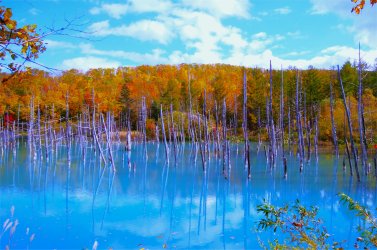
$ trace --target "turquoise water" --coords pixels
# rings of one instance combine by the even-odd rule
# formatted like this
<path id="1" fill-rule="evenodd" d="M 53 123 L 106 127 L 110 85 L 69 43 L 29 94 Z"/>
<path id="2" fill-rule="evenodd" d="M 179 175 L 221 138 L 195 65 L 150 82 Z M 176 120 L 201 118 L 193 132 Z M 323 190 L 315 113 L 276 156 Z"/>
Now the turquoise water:
<path id="1" fill-rule="evenodd" d="M 376 187 L 372 176 L 360 183 L 342 171 L 341 161 L 328 154 L 321 154 L 317 162 L 314 157 L 304 168 L 304 172 L 300 175 L 298 161 L 292 156 L 288 157 L 288 180 L 283 179 L 283 169 L 281 161 L 271 170 L 265 159 L 264 152 L 257 153 L 254 148 L 251 154 L 252 178 L 248 181 L 242 158 L 242 145 L 231 145 L 231 164 L 230 177 L 226 180 L 222 175 L 222 163 L 212 155 L 207 167 L 209 171 L 204 175 L 199 151 L 195 159 L 195 149 L 189 144 L 185 144 L 176 161 L 171 156 L 169 167 L 165 163 L 164 146 L 148 142 L 146 156 L 141 145 L 136 145 L 130 153 L 126 152 L 122 146 L 114 147 L 116 174 L 108 168 L 100 167 L 99 156 L 92 148 L 72 144 L 70 168 L 67 159 L 67 149 L 64 145 L 58 146 L 56 151 L 52 152 L 47 160 L 38 153 L 35 157 L 30 154 L 25 142 L 20 141 L 15 150 L 2 150 L 0 166 L 0 221 L 2 225 L 8 219 L 19 222 L 13 235 L 9 237 L 9 229 L 1 235 L 0 249 L 10 244 L 11 249 L 71 249 L 92 248 L 94 242 L 98 241 L 98 249 L 114 248 L 147 249 L 175 248 L 182 249 L 250 249 L 259 248 L 258 237 L 264 242 L 277 236 L 270 232 L 257 234 L 256 229 L 259 217 L 255 207 L 265 199 L 275 205 L 291 203 L 298 199 L 305 205 L 317 205 L 320 209 L 319 216 L 324 219 L 325 226 L 330 234 L 335 234 L 334 240 L 346 240 L 345 247 L 353 246 L 357 235 L 356 228 L 361 222 L 340 203 L 336 194 L 342 191 L 369 208 L 376 208 Z M 13 217 L 10 210 L 14 207 Z"/>

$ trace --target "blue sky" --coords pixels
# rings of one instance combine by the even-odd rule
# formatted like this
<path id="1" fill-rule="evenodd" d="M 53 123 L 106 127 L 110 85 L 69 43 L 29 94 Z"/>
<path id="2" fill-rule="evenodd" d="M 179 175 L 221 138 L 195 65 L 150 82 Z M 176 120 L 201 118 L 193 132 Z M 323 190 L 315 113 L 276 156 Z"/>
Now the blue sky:
<path id="1" fill-rule="evenodd" d="M 4 0 L 0 4 L 13 9 L 14 16 L 20 25 L 34 23 L 44 31 L 51 27 L 61 27 L 65 25 L 65 20 L 74 20 L 75 27 L 86 34 L 68 31 L 68 35 L 46 37 L 47 51 L 39 58 L 39 62 L 47 66 L 60 69 L 76 68 L 83 70 L 100 67 L 135 66 L 145 64 L 215 63 L 225 63 L 235 65 L 267 67 L 270 59 L 276 68 L 294 66 L 305 69 L 310 65 L 320 68 L 328 68 L 357 58 L 357 46 L 361 43 L 363 60 L 373 66 L 377 57 L 377 7 L 366 6 L 361 15 L 351 14 L 352 4 L 351 0 L 193 0 L 134 0 L 112 1 L 83 0 Z"/>

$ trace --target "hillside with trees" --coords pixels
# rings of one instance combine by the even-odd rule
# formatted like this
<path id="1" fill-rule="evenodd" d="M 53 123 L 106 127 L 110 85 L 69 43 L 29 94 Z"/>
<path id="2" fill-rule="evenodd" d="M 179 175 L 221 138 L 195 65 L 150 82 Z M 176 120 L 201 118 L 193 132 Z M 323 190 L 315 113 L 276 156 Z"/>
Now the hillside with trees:
<path id="1" fill-rule="evenodd" d="M 54 107 L 55 113 L 64 117 L 67 95 L 70 112 L 70 119 L 75 120 L 79 114 L 93 106 L 93 96 L 99 112 L 112 112 L 120 125 L 124 116 L 130 112 L 132 129 L 136 129 L 142 98 L 145 97 L 147 109 L 148 122 L 153 124 L 158 122 L 160 105 L 165 109 L 169 109 L 171 104 L 175 111 L 189 112 L 189 96 L 191 96 L 193 110 L 202 112 L 205 92 L 207 112 L 213 119 L 216 112 L 214 103 L 221 104 L 225 99 L 228 123 L 240 128 L 242 121 L 242 106 L 243 72 L 246 71 L 248 103 L 248 122 L 251 133 L 255 140 L 258 130 L 262 127 L 262 138 L 267 136 L 263 129 L 267 123 L 266 105 L 270 90 L 269 77 L 269 70 L 257 68 L 248 68 L 219 64 L 215 65 L 184 64 L 180 65 L 167 65 L 128 67 L 122 67 L 115 69 L 92 69 L 85 73 L 75 70 L 66 71 L 59 75 L 53 75 L 47 72 L 35 69 L 26 69 L 2 84 L 0 92 L 0 112 L 5 120 L 6 114 L 18 118 L 22 121 L 27 121 L 30 114 L 30 102 L 33 97 L 35 105 L 40 106 L 42 117 Z M 292 121 L 292 129 L 295 116 L 295 95 L 297 74 L 301 91 L 301 105 L 304 109 L 308 125 L 311 129 L 314 125 L 315 116 L 319 115 L 319 139 L 324 142 L 331 142 L 330 109 L 330 84 L 333 88 L 334 102 L 334 117 L 340 142 L 345 136 L 345 115 L 337 72 L 333 70 L 316 69 L 311 67 L 305 70 L 299 70 L 292 68 L 283 71 L 273 70 L 272 75 L 273 90 L 272 107 L 275 122 L 279 120 L 281 100 L 283 96 L 285 130 L 288 130 L 288 122 Z M 363 96 L 363 105 L 365 118 L 366 134 L 369 143 L 375 142 L 376 138 L 374 132 L 377 127 L 377 65 L 362 70 Z M 357 131 L 358 63 L 345 62 L 340 71 L 347 99 L 350 104 L 353 123 Z M 2 74 L 4 79 L 8 74 Z M 280 91 L 283 85 L 283 95 Z M 238 136 L 242 133 L 239 129 Z"/>

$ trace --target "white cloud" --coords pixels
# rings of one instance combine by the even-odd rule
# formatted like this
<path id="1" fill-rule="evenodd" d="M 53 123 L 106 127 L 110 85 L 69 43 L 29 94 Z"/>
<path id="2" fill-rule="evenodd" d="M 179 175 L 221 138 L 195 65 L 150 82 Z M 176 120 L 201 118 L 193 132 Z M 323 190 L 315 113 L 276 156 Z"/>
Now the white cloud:
<path id="1" fill-rule="evenodd" d="M 265 11 L 261 12 L 258 13 L 259 16 L 264 16 L 262 17 L 267 16 L 268 16 L 269 13 Z"/>
<path id="2" fill-rule="evenodd" d="M 288 7 L 282 7 L 284 8 L 280 8 L 274 9 L 274 12 L 278 14 L 285 15 L 291 13 L 291 9 Z"/>
<path id="3" fill-rule="evenodd" d="M 200 11 L 194 11 L 186 9 L 176 9 L 168 16 L 159 16 L 159 20 L 169 25 L 170 28 L 181 42 L 186 48 L 186 50 L 195 50 L 190 56 L 186 54 L 188 53 L 175 51 L 172 55 L 174 62 L 178 58 L 186 58 L 190 62 L 194 62 L 207 63 L 213 63 L 217 60 L 220 60 L 224 53 L 224 47 L 230 48 L 230 52 L 234 53 L 247 47 L 248 43 L 244 35 L 239 28 L 228 25 L 224 25 L 220 19 L 208 13 Z"/>
<path id="4" fill-rule="evenodd" d="M 89 10 L 90 14 L 97 15 L 101 13 L 105 13 L 111 17 L 118 19 L 128 13 L 159 13 L 161 14 L 166 13 L 174 9 L 187 9 L 191 11 L 199 11 L 207 13 L 217 17 L 232 17 L 250 18 L 250 13 L 249 11 L 251 6 L 249 0 L 238 0 L 222 1 L 221 3 L 217 0 L 208 0 L 204 1 L 200 0 L 184 0 L 174 3 L 169 0 L 130 0 L 126 3 L 106 4 L 102 4 Z"/>
<path id="5" fill-rule="evenodd" d="M 96 22 L 89 26 L 88 31 L 92 33 L 96 36 L 106 36 L 110 35 L 119 36 L 131 37 L 143 41 L 156 41 L 162 44 L 167 44 L 173 36 L 173 34 L 164 23 L 158 21 L 150 20 L 143 20 L 132 23 L 129 25 L 123 25 L 115 27 L 110 27 L 109 20 L 104 20 L 106 21 Z"/>
<path id="6" fill-rule="evenodd" d="M 99 7 L 94 7 L 90 9 L 89 12 L 89 13 L 93 15 L 97 15 L 101 13 L 102 11 L 103 10 Z"/>
<path id="7" fill-rule="evenodd" d="M 312 7 L 310 11 L 311 14 L 316 15 L 322 15 L 335 13 L 336 14 L 343 17 L 346 17 L 357 16 L 353 13 L 351 13 L 352 8 L 355 4 L 350 0 L 351 1 L 337 0 L 330 0 L 332 1 L 324 0 L 310 0 Z M 368 7 L 367 4 L 363 11 L 370 8 Z"/>
<path id="8" fill-rule="evenodd" d="M 371 8 L 365 7 L 362 13 L 359 15 L 352 14 L 353 24 L 348 30 L 354 37 L 355 42 L 359 42 L 363 45 L 377 50 L 377 32 L 376 15 L 376 11 L 375 7 Z"/>
<path id="9" fill-rule="evenodd" d="M 263 39 L 267 38 L 267 34 L 264 32 L 260 32 L 258 33 L 253 35 L 252 37 L 255 39 Z"/>
<path id="10" fill-rule="evenodd" d="M 82 52 L 88 56 L 112 58 L 122 61 L 127 60 L 139 64 L 152 64 L 167 63 L 171 64 L 190 63 L 227 63 L 237 65 L 268 67 L 269 60 L 272 60 L 274 65 L 296 66 L 300 68 L 306 68 L 310 65 L 321 68 L 328 68 L 337 64 L 342 64 L 355 55 L 355 50 L 349 47 L 335 46 L 323 50 L 312 57 L 308 58 L 309 51 L 295 51 L 276 54 L 275 49 L 283 45 L 279 42 L 285 39 L 297 39 L 305 37 L 299 30 L 288 32 L 285 36 L 263 32 L 252 34 L 225 23 L 223 19 L 228 17 L 253 18 L 249 12 L 251 6 L 248 0 L 239 0 L 227 1 L 221 4 L 216 0 L 201 1 L 197 0 L 183 0 L 178 2 L 166 0 L 148 0 L 142 1 L 131 0 L 126 3 L 114 5 L 104 4 L 91 10 L 91 14 L 106 13 L 114 18 L 120 18 L 129 13 L 153 13 L 150 18 L 112 27 L 109 20 L 93 23 L 88 30 L 98 36 L 118 36 L 131 37 L 140 41 L 156 41 L 160 44 L 171 45 L 181 44 L 182 48 L 167 52 L 157 46 L 153 49 L 142 53 L 118 50 L 98 50 L 87 44 L 81 45 Z M 358 21 L 352 26 L 348 26 L 347 32 L 354 32 L 357 39 L 370 47 L 377 46 L 377 32 L 371 32 L 376 26 L 370 16 L 366 18 L 360 15 Z M 327 14 L 334 13 L 342 18 L 348 18 L 349 8 L 343 4 L 343 0 L 326 1 L 322 0 L 310 0 L 313 6 L 311 12 L 313 14 Z M 373 63 L 377 55 L 375 50 L 363 50 L 364 58 L 368 63 Z M 289 7 L 274 9 L 277 14 L 287 14 L 292 11 Z M 298 57 L 305 58 L 301 60 L 294 60 Z M 350 14 L 352 19 L 356 16 Z M 112 10 L 115 6 L 117 10 Z"/>
<path id="11" fill-rule="evenodd" d="M 93 14 L 105 12 L 115 18 L 119 18 L 124 13 L 130 12 L 135 13 L 155 12 L 158 14 L 150 19 L 140 20 L 127 25 L 111 26 L 109 20 L 94 23 L 88 27 L 88 31 L 93 33 L 93 35 L 105 37 L 110 35 L 131 37 L 143 41 L 156 41 L 164 45 L 168 44 L 175 38 L 179 39 L 188 50 L 194 49 L 197 57 L 203 56 L 212 60 L 219 59 L 221 55 L 220 51 L 223 46 L 230 46 L 233 52 L 244 49 L 249 44 L 239 28 L 223 24 L 222 18 L 227 17 L 231 17 L 250 18 L 249 14 L 250 4 L 248 0 L 237 0 L 227 1 L 221 4 L 216 0 L 203 1 L 195 0 L 191 1 L 185 0 L 173 3 L 167 0 L 146 0 L 148 4 L 140 1 L 132 0 L 118 7 L 119 12 L 110 11 L 109 5 L 102 5 L 91 10 Z"/>
<path id="12" fill-rule="evenodd" d="M 136 0 L 131 0 L 124 4 L 115 3 L 117 4 L 103 4 L 99 6 L 92 8 L 89 12 L 93 15 L 97 15 L 101 13 L 105 13 L 111 17 L 117 19 L 122 18 L 125 14 L 130 13 L 149 13 L 147 12 L 163 13 L 169 10 L 173 5 L 170 1 L 166 0 L 142 0 L 144 1 Z"/>
<path id="13" fill-rule="evenodd" d="M 303 56 L 308 54 L 312 51 L 294 51 L 287 53 L 282 55 L 282 56 L 287 57 L 292 57 Z"/>
<path id="14" fill-rule="evenodd" d="M 240 30 L 238 28 L 232 27 L 230 29 L 229 27 L 227 34 L 220 40 L 225 44 L 231 46 L 233 46 L 233 49 L 240 48 L 245 48 L 243 47 L 247 46 L 247 42 L 243 37 Z"/>
<path id="15" fill-rule="evenodd" d="M 129 4 L 130 6 L 130 11 L 138 13 L 149 13 L 147 12 L 163 13 L 169 11 L 173 6 L 173 4 L 168 0 L 142 0 L 144 1 L 136 0 L 130 0 Z"/>
<path id="16" fill-rule="evenodd" d="M 92 8 L 89 10 L 90 14 L 95 15 L 97 15 L 101 13 L 105 13 L 111 17 L 116 18 L 114 19 L 119 19 L 128 12 L 128 5 L 126 4 L 103 4 L 99 7 L 96 7 Z"/>
<path id="17" fill-rule="evenodd" d="M 328 48 L 321 51 L 321 53 L 327 55 L 331 55 L 336 59 L 341 60 L 344 62 L 348 60 L 352 62 L 358 60 L 358 55 L 359 51 L 358 48 L 353 48 L 345 46 L 333 46 Z M 361 59 L 371 65 L 372 65 L 374 61 L 377 56 L 377 49 L 373 49 L 375 50 L 361 50 Z M 336 64 L 340 64 L 343 62 L 339 62 Z"/>
<path id="18" fill-rule="evenodd" d="M 127 27 L 119 28 L 119 32 L 124 34 L 138 39 L 143 41 L 154 40 L 155 40 L 163 44 L 165 44 L 171 39 L 173 35 L 166 25 L 164 23 L 156 21 L 148 20 L 143 20 L 131 24 Z"/>
<path id="19" fill-rule="evenodd" d="M 159 49 L 155 49 L 150 53 L 143 53 L 131 52 L 120 50 L 100 50 L 96 49 L 90 44 L 84 43 L 86 44 L 80 44 L 80 48 L 82 53 L 86 55 L 95 56 L 100 56 L 113 57 L 119 59 L 125 60 L 129 60 L 139 64 L 145 64 L 145 63 L 154 65 L 157 64 L 163 64 L 161 63 L 167 64 L 169 63 L 168 59 L 163 57 L 165 53 L 165 51 Z"/>
<path id="20" fill-rule="evenodd" d="M 292 32 L 287 32 L 287 36 L 293 39 L 300 39 L 305 38 L 307 37 L 300 32 L 302 31 L 297 30 Z"/>
<path id="21" fill-rule="evenodd" d="M 122 17 L 123 15 L 127 13 L 128 7 L 127 5 L 119 4 L 103 4 L 102 7 L 103 11 L 113 18 L 118 19 Z"/>
<path id="22" fill-rule="evenodd" d="M 30 8 L 28 12 L 32 15 L 35 16 L 39 14 L 40 11 L 39 10 L 35 8 L 31 8 L 31 10 Z"/>
<path id="23" fill-rule="evenodd" d="M 223 26 L 220 20 L 206 13 L 200 12 L 194 12 L 186 10 L 178 10 L 174 12 L 174 16 L 170 18 L 175 26 L 176 32 L 178 32 L 183 43 L 185 43 L 188 47 L 195 48 L 198 50 L 218 50 L 218 43 L 221 39 L 221 37 L 225 36 L 227 32 L 227 28 Z M 168 23 L 170 19 L 165 19 L 165 22 Z"/>
<path id="24" fill-rule="evenodd" d="M 95 33 L 93 34 L 95 35 L 99 35 L 103 34 L 105 35 L 108 33 L 102 33 L 105 32 L 109 32 L 110 27 L 109 20 L 103 20 L 105 21 L 96 22 L 92 24 L 88 27 L 89 32 Z"/>
<path id="25" fill-rule="evenodd" d="M 61 68 L 64 69 L 77 69 L 81 70 L 86 71 L 93 68 L 115 68 L 121 65 L 121 63 L 120 62 L 106 59 L 107 58 L 99 57 L 88 56 L 86 57 L 78 57 L 64 60 L 62 63 Z"/>
<path id="26" fill-rule="evenodd" d="M 266 48 L 270 46 L 274 43 L 281 40 L 285 39 L 285 37 L 278 34 L 276 35 L 268 35 L 268 34 L 264 32 L 260 32 L 253 35 L 252 34 L 252 38 L 248 44 L 247 49 L 247 53 L 256 54 L 254 53 L 260 52 L 266 50 Z"/>
<path id="27" fill-rule="evenodd" d="M 358 59 L 358 49 L 343 46 L 334 46 L 324 49 L 317 55 L 313 57 L 304 59 L 283 59 L 286 57 L 294 57 L 307 55 L 310 51 L 298 51 L 285 54 L 279 56 L 275 54 L 265 45 L 259 45 L 258 50 L 252 50 L 249 44 L 249 49 L 239 50 L 233 50 L 229 56 L 224 57 L 220 51 L 212 50 L 196 50 L 191 53 L 176 50 L 170 53 L 159 49 L 154 49 L 150 52 L 144 53 L 138 53 L 130 51 L 116 50 L 99 50 L 95 48 L 90 44 L 80 44 L 79 47 L 85 56 L 66 60 L 62 64 L 63 69 L 76 68 L 83 70 L 87 70 L 91 68 L 117 67 L 122 64 L 118 61 L 130 61 L 136 64 L 149 64 L 153 65 L 160 64 L 202 63 L 208 64 L 221 63 L 251 67 L 257 67 L 268 68 L 271 59 L 274 68 L 280 68 L 280 64 L 284 67 L 293 66 L 298 68 L 305 69 L 310 66 L 327 69 L 337 65 L 341 65 L 348 60 L 353 61 Z M 361 51 L 362 60 L 372 66 L 377 56 L 377 50 Z M 266 34 L 265 41 L 274 40 L 274 36 L 270 36 Z M 110 57 L 115 59 L 115 61 L 107 59 Z M 255 45 L 255 41 L 250 43 Z"/>
<path id="28" fill-rule="evenodd" d="M 321 15 L 330 13 L 335 11 L 341 13 L 345 13 L 343 14 L 349 13 L 352 8 L 353 4 L 351 1 L 337 0 L 330 0 L 332 1 L 324 0 L 310 0 L 311 4 L 312 2 L 311 14 L 316 14 Z"/>
<path id="29" fill-rule="evenodd" d="M 257 66 L 264 67 L 268 67 L 269 60 L 272 60 L 273 66 L 277 67 L 281 65 L 285 67 L 290 66 L 294 66 L 303 69 L 307 68 L 309 66 L 313 66 L 317 68 L 321 68 L 328 69 L 332 67 L 337 65 L 341 65 L 348 60 L 353 61 L 358 59 L 358 49 L 352 48 L 345 46 L 332 46 L 321 51 L 318 55 L 311 58 L 305 59 L 283 59 L 275 55 L 268 49 L 262 52 L 263 53 L 245 55 L 243 65 L 251 65 L 244 63 L 250 60 Z M 362 59 L 369 64 L 373 64 L 375 58 L 377 58 L 377 50 L 370 50 L 366 51 L 361 51 Z M 300 54 L 305 54 L 305 51 L 296 53 Z M 254 63 L 258 60 L 259 63 Z"/>
<path id="30" fill-rule="evenodd" d="M 73 49 L 77 47 L 73 44 L 68 42 L 59 41 L 46 39 L 46 40 L 43 41 L 47 44 L 46 45 L 47 49 L 53 49 L 51 48 L 62 49 Z"/>
<path id="31" fill-rule="evenodd" d="M 249 12 L 250 8 L 250 4 L 248 0 L 235 0 L 223 1 L 219 2 L 218 0 L 205 0 L 207 1 L 199 0 L 183 0 L 183 4 L 189 8 L 191 8 L 195 10 L 204 11 L 218 17 L 227 17 L 234 16 L 244 18 L 250 18 L 250 14 Z"/>

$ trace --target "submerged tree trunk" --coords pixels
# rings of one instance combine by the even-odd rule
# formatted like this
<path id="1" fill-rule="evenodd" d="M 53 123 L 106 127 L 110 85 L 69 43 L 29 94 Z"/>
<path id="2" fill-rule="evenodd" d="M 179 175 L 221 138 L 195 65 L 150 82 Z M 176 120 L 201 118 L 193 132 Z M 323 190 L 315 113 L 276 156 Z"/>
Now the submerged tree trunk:
<path id="1" fill-rule="evenodd" d="M 261 144 L 261 124 L 260 111 L 260 107 L 258 107 L 258 151 L 259 151 Z"/>
<path id="2" fill-rule="evenodd" d="M 216 100 L 215 101 L 215 122 L 216 122 L 215 126 L 216 134 L 215 149 L 215 153 L 218 157 L 220 154 L 220 138 L 219 125 L 219 121 L 218 106 Z"/>
<path id="3" fill-rule="evenodd" d="M 272 154 L 271 153 L 272 165 L 275 163 L 275 157 L 277 153 L 276 150 L 276 143 L 275 126 L 274 122 L 273 113 L 272 98 L 273 100 L 272 93 L 273 88 L 272 69 L 272 64 L 270 59 L 270 91 L 269 100 L 270 126 L 270 133 L 271 135 L 270 142 Z"/>
<path id="4" fill-rule="evenodd" d="M 192 105 L 191 88 L 191 77 L 189 71 L 188 74 L 188 88 L 189 104 L 188 121 L 188 126 L 189 134 L 192 144 L 195 140 L 195 133 L 193 128 L 192 115 Z"/>
<path id="5" fill-rule="evenodd" d="M 373 159 L 374 165 L 374 175 L 377 179 L 377 152 L 376 150 L 376 154 L 375 154 Z"/>
<path id="6" fill-rule="evenodd" d="M 204 153 L 205 148 L 203 144 L 202 135 L 202 131 L 201 118 L 200 113 L 197 113 L 197 119 L 199 134 L 199 139 L 198 137 L 199 143 L 199 149 L 202 161 L 203 171 L 205 174 L 206 172 L 206 164 L 205 151 Z"/>
<path id="7" fill-rule="evenodd" d="M 173 145 L 174 157 L 176 163 L 177 161 L 177 156 L 178 152 L 177 145 L 177 138 L 175 126 L 173 114 L 173 110 L 172 103 L 170 105 L 171 126 L 171 130 L 173 138 Z"/>
<path id="8" fill-rule="evenodd" d="M 169 164 L 169 149 L 166 136 L 165 127 L 164 123 L 163 112 L 162 106 L 161 104 L 160 109 L 161 125 L 164 142 L 165 148 L 165 156 L 167 164 Z"/>
<path id="9" fill-rule="evenodd" d="M 330 83 L 330 109 L 331 121 L 332 131 L 333 143 L 335 151 L 337 157 L 339 157 L 338 141 L 337 137 L 336 126 L 334 118 L 334 100 L 333 96 L 332 83 Z"/>
<path id="10" fill-rule="evenodd" d="M 105 135 L 107 147 L 108 154 L 111 165 L 114 172 L 116 171 L 113 154 L 112 152 L 111 133 L 111 125 L 110 120 L 111 120 L 110 116 L 110 112 L 107 112 L 107 124 L 105 124 L 104 117 L 102 113 L 101 112 L 100 116 L 104 130 L 105 130 Z"/>
<path id="11" fill-rule="evenodd" d="M 338 75 L 341 88 L 342 95 L 343 97 L 343 101 L 346 112 L 347 119 L 350 137 L 351 149 L 353 155 L 355 168 L 356 173 L 357 177 L 357 179 L 360 183 L 360 176 L 358 166 L 356 149 L 353 137 L 353 132 L 352 123 L 350 115 L 350 111 L 346 101 L 346 96 L 344 90 L 342 79 L 340 73 L 339 64 L 337 68 L 338 70 Z"/>
<path id="12" fill-rule="evenodd" d="M 69 101 L 69 95 L 67 91 L 66 96 L 66 133 L 67 151 L 67 155 L 68 165 L 70 168 L 71 154 L 70 156 L 71 143 L 70 136 L 71 129 L 69 121 L 69 104 L 68 99 Z"/>
<path id="13" fill-rule="evenodd" d="M 303 156 L 302 140 L 303 140 L 302 136 L 301 119 L 301 115 L 299 107 L 299 75 L 297 70 L 296 77 L 296 103 L 295 101 L 296 109 L 296 124 L 298 135 L 298 149 L 300 164 L 299 169 L 301 173 L 303 169 L 303 160 L 304 154 Z"/>
<path id="14" fill-rule="evenodd" d="M 126 149 L 127 151 L 131 151 L 132 147 L 131 129 L 130 112 L 130 111 L 128 112 L 127 125 L 127 133 L 126 138 L 127 136 L 126 141 Z"/>
<path id="15" fill-rule="evenodd" d="M 311 128 L 310 121 L 308 121 L 307 116 L 307 108 L 306 97 L 306 93 L 304 93 L 304 102 L 303 106 L 304 110 L 304 122 L 306 134 L 307 150 L 307 162 L 309 162 L 311 158 L 311 142 L 310 138 L 311 132 Z"/>
<path id="16" fill-rule="evenodd" d="M 350 176 L 353 176 L 352 164 L 350 155 L 349 148 L 348 140 L 345 138 L 346 150 L 347 157 L 350 169 Z"/>
<path id="17" fill-rule="evenodd" d="M 92 122 L 92 135 L 95 142 L 97 146 L 100 153 L 101 158 L 105 165 L 106 167 L 106 157 L 105 159 L 104 154 L 100 143 L 97 135 L 96 126 L 96 116 L 95 118 L 96 113 L 95 106 L 94 95 L 94 91 L 92 88 L 92 96 L 93 110 L 92 117 L 93 115 Z"/>
<path id="18" fill-rule="evenodd" d="M 207 158 L 209 161 L 209 143 L 208 126 L 207 116 L 206 97 L 206 91 L 204 88 L 204 97 L 203 108 L 204 130 L 204 156 L 207 162 Z"/>
<path id="19" fill-rule="evenodd" d="M 288 107 L 288 149 L 290 155 L 291 153 L 291 113 L 290 104 Z"/>
<path id="20" fill-rule="evenodd" d="M 226 166 L 228 162 L 227 156 L 228 158 L 227 149 L 227 134 L 226 115 L 226 102 L 224 97 L 223 101 L 222 112 L 222 123 L 223 141 L 222 145 L 223 151 L 223 167 L 222 171 L 225 178 L 227 178 L 227 168 Z"/>
<path id="21" fill-rule="evenodd" d="M 251 178 L 251 169 L 249 157 L 249 149 L 248 134 L 247 115 L 247 85 L 246 70 L 244 71 L 243 84 L 243 124 L 244 142 L 244 159 L 245 167 L 247 167 L 248 171 L 248 178 Z"/>
<path id="22" fill-rule="evenodd" d="M 358 117 L 359 133 L 360 139 L 361 157 L 362 167 L 364 171 L 365 176 L 366 175 L 368 174 L 367 167 L 367 152 L 365 143 L 364 139 L 365 135 L 364 134 L 363 112 L 362 91 L 363 93 L 362 84 L 361 71 L 362 71 L 361 67 L 360 50 L 360 43 L 359 45 L 359 53 L 358 74 L 358 80 L 359 84 L 358 89 Z"/>
<path id="23" fill-rule="evenodd" d="M 283 159 L 285 158 L 284 149 L 284 78 L 283 69 L 281 69 L 281 88 L 280 105 L 280 123 L 281 141 L 281 145 L 282 149 Z"/>
<path id="24" fill-rule="evenodd" d="M 233 121 L 234 119 L 233 123 L 235 124 L 233 124 L 234 130 L 234 136 L 237 136 L 238 118 L 237 120 L 237 97 L 235 94 L 234 99 L 234 116 Z"/>
<path id="25" fill-rule="evenodd" d="M 316 116 L 315 114 L 315 119 L 314 124 L 315 128 L 314 145 L 314 147 L 316 159 L 318 162 L 318 139 L 319 135 L 318 122 L 318 115 L 319 117 L 318 110 Z"/>

